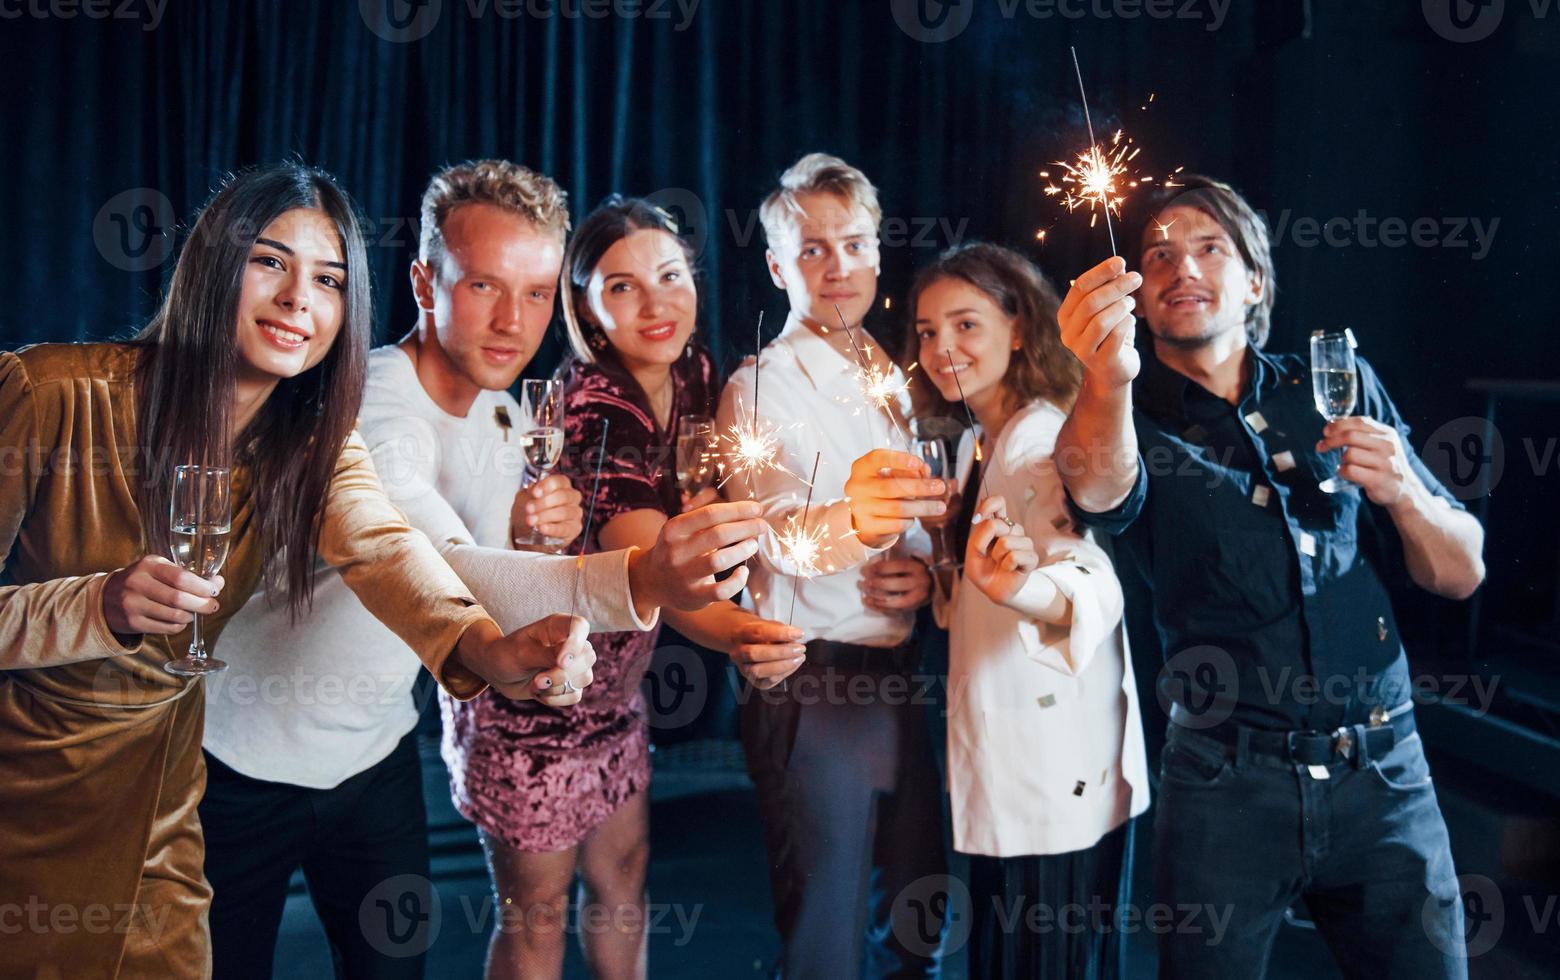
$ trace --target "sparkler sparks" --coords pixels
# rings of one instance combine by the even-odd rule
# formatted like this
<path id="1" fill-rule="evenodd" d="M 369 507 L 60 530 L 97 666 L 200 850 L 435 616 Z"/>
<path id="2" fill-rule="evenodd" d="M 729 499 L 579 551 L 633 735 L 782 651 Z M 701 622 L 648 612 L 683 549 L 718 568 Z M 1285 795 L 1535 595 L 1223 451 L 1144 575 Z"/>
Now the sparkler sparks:
<path id="1" fill-rule="evenodd" d="M 793 589 L 787 623 L 789 626 L 794 620 L 794 612 L 800 578 L 804 576 L 810 578 L 819 572 L 818 562 L 823 550 L 822 540 L 825 528 L 821 525 L 809 531 L 807 525 L 811 499 L 821 452 L 816 452 L 803 511 L 799 523 L 794 514 L 787 520 L 785 531 L 779 535 L 780 544 L 786 556 L 798 569 L 798 574 L 793 580 Z"/>
<path id="2" fill-rule="evenodd" d="M 793 475 L 778 458 L 782 447 L 774 426 L 760 423 L 755 414 L 744 419 L 744 404 L 737 398 L 737 418 L 720 437 L 733 447 L 728 451 L 718 454 L 726 473 L 717 484 L 717 489 L 722 488 L 735 475 L 744 473 L 750 481 L 766 471 L 774 470 Z"/>
<path id="3" fill-rule="evenodd" d="M 870 345 L 865 347 L 857 342 L 854 332 L 836 303 L 836 312 L 855 352 L 858 364 L 856 380 L 864 398 L 889 417 L 905 444 L 909 446 L 909 438 L 895 410 L 901 394 L 908 390 L 910 382 L 908 371 L 902 381 L 896 378 L 892 366 L 886 369 L 873 364 L 870 355 Z"/>
<path id="4" fill-rule="evenodd" d="M 1113 256 L 1118 254 L 1111 217 L 1112 211 L 1119 216 L 1125 194 L 1145 183 L 1154 183 L 1155 177 L 1138 174 L 1133 168 L 1133 162 L 1141 150 L 1121 129 L 1116 131 L 1107 147 L 1096 142 L 1086 93 L 1076 52 L 1071 49 L 1090 144 L 1072 162 L 1056 161 L 1054 165 L 1062 169 L 1054 179 L 1049 171 L 1041 171 L 1040 176 L 1048 180 L 1043 193 L 1059 198 L 1061 204 L 1070 212 L 1086 206 L 1090 213 L 1090 227 L 1094 226 L 1100 214 L 1104 217 Z M 1173 173 L 1160 183 L 1173 187 Z"/>

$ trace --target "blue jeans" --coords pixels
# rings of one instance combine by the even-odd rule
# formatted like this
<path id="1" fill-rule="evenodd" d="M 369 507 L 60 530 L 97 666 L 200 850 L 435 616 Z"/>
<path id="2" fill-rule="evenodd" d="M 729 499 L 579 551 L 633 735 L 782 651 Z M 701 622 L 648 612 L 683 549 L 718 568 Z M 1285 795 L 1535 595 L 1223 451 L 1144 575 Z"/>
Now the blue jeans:
<path id="1" fill-rule="evenodd" d="M 1156 900 L 1178 909 L 1176 924 L 1159 938 L 1161 978 L 1262 978 L 1284 911 L 1301 897 L 1345 976 L 1385 980 L 1389 978 L 1465 978 L 1463 910 L 1448 839 L 1419 736 L 1412 732 L 1379 758 L 1332 763 L 1321 780 L 1306 767 L 1240 752 L 1209 736 L 1172 724 L 1162 759 L 1162 777 L 1155 824 Z"/>

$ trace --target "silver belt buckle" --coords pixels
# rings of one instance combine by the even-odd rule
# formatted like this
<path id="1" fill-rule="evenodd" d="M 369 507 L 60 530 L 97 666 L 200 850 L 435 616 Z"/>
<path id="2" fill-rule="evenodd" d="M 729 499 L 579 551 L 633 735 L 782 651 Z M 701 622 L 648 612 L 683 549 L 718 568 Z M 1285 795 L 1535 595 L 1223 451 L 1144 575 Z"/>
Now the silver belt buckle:
<path id="1" fill-rule="evenodd" d="M 1383 726 L 1389 721 L 1390 717 L 1388 710 L 1382 704 L 1378 704 L 1372 707 L 1369 717 L 1369 723 L 1372 728 L 1378 728 Z"/>
<path id="2" fill-rule="evenodd" d="M 1354 733 L 1349 727 L 1341 727 L 1333 733 L 1334 750 L 1344 761 L 1348 761 L 1354 744 Z"/>

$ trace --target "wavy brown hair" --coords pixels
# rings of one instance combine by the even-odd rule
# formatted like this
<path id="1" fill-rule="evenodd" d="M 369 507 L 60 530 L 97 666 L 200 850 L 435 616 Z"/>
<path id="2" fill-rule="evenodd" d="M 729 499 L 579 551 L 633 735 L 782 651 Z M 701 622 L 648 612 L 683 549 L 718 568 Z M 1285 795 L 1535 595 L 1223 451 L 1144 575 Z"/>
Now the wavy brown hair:
<path id="1" fill-rule="evenodd" d="M 958 279 L 981 291 L 1012 319 L 1019 348 L 1013 352 L 1003 383 L 1012 410 L 1041 398 L 1069 410 L 1081 383 L 1081 366 L 1061 342 L 1057 314 L 1061 302 L 1056 291 L 1035 264 L 1016 251 L 990 243 L 972 242 L 949 248 L 915 275 L 905 306 L 910 321 L 902 364 L 909 365 L 918 358 L 920 343 L 914 326 L 920 294 L 942 279 Z M 910 389 L 916 417 L 940 416 L 963 412 L 944 399 L 931 383 L 913 384 Z M 922 365 L 923 369 L 933 369 L 936 365 Z"/>
<path id="2" fill-rule="evenodd" d="M 143 457 L 135 493 L 149 553 L 167 554 L 171 530 L 168 519 L 173 467 L 185 463 L 247 467 L 268 583 L 284 587 L 294 620 L 310 608 L 323 506 L 344 443 L 355 425 L 363 394 L 372 326 L 370 278 L 365 247 L 353 201 L 327 172 L 292 162 L 238 173 L 222 186 L 200 212 L 179 257 L 161 307 L 133 342 L 144 348 L 137 376 L 137 424 Z M 237 320 L 245 266 L 256 240 L 276 217 L 298 208 L 322 210 L 336 226 L 345 259 L 343 324 L 329 352 L 317 365 L 295 377 L 282 379 L 244 431 L 229 439 L 238 364 Z"/>

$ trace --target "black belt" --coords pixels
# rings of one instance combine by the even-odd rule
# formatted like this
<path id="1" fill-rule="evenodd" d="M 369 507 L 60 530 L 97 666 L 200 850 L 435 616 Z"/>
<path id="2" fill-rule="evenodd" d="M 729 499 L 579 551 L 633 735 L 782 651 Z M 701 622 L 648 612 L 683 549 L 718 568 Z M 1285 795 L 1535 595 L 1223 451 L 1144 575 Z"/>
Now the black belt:
<path id="1" fill-rule="evenodd" d="M 1416 730 L 1410 703 L 1388 711 L 1376 708 L 1369 723 L 1341 727 L 1329 733 L 1315 730 L 1277 731 L 1257 729 L 1228 722 L 1205 728 L 1186 726 L 1186 730 L 1212 738 L 1237 751 L 1244 740 L 1247 755 L 1258 760 L 1285 765 L 1291 764 L 1324 766 L 1334 762 L 1361 762 L 1380 758 Z M 1176 704 L 1171 711 L 1172 734 L 1180 726 L 1176 720 L 1181 708 Z"/>
<path id="2" fill-rule="evenodd" d="M 914 644 L 907 642 L 894 647 L 877 647 L 824 640 L 806 642 L 806 664 L 815 667 L 829 667 L 851 672 L 880 674 L 909 672 L 916 666 L 918 650 Z"/>

